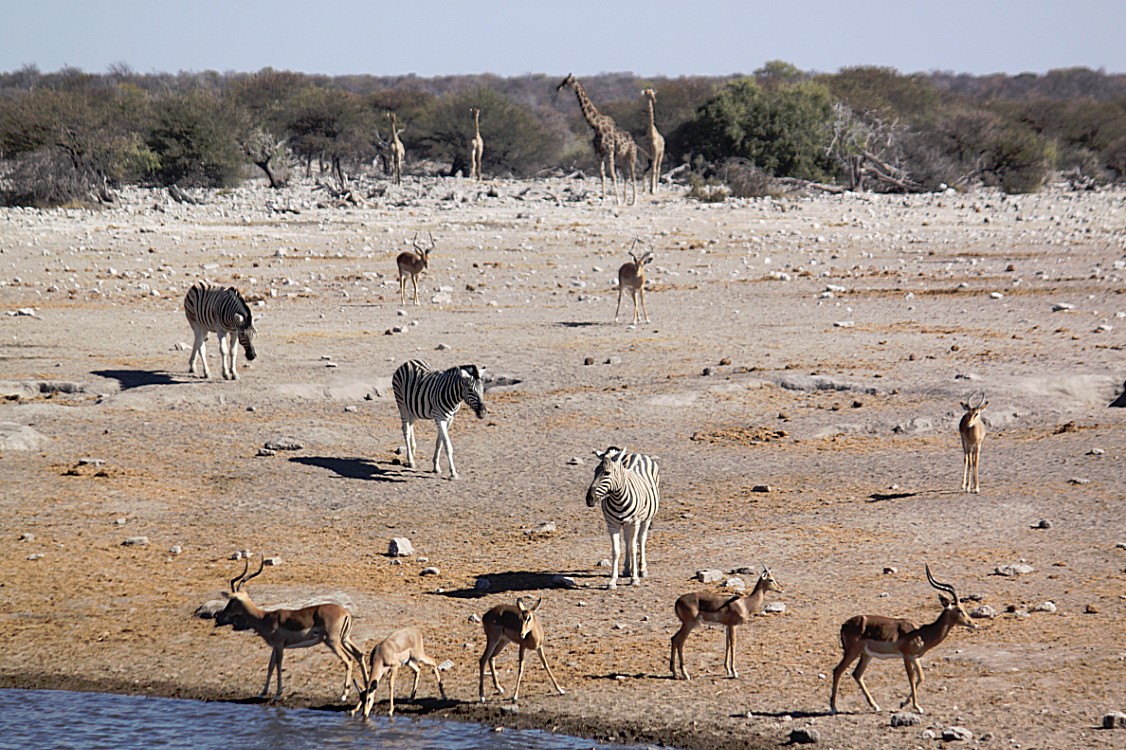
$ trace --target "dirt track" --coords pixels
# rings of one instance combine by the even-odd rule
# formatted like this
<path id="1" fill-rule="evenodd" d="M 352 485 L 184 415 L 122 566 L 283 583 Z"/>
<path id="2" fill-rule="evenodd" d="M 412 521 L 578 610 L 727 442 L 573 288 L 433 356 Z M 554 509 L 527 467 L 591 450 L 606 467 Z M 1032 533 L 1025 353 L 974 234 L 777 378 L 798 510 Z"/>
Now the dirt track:
<path id="1" fill-rule="evenodd" d="M 456 663 L 447 676 L 453 701 L 398 705 L 403 714 L 419 713 L 693 748 L 778 746 L 794 727 L 815 726 L 827 748 L 925 747 L 919 733 L 961 724 L 985 747 L 1114 748 L 1120 733 L 1095 729 L 1104 712 L 1126 709 L 1126 514 L 1126 410 L 1107 406 L 1122 396 L 1126 193 L 1049 191 L 1041 195 L 852 196 L 703 205 L 667 194 L 625 209 L 598 206 L 591 183 L 491 183 L 497 198 L 465 181 L 411 181 L 361 209 L 320 208 L 307 186 L 278 195 L 257 187 L 208 196 L 207 206 L 177 206 L 160 193 L 136 190 L 104 212 L 0 210 L 0 422 L 31 428 L 43 441 L 27 450 L 7 442 L 0 459 L 0 622 L 5 633 L 0 686 L 81 688 L 215 699 L 248 699 L 260 690 L 269 653 L 258 639 L 192 617 L 238 571 L 230 553 L 245 547 L 283 560 L 247 587 L 262 605 L 333 595 L 353 604 L 357 641 L 370 644 L 402 624 L 422 626 L 432 655 Z M 923 725 L 893 730 L 887 718 L 908 689 L 901 663 L 874 663 L 866 679 L 885 713 L 870 713 L 851 678 L 842 683 L 841 716 L 826 715 L 839 623 L 854 613 L 889 614 L 929 622 L 939 611 L 922 566 L 1000 613 L 972 632 L 960 628 L 924 660 Z M 613 444 L 660 456 L 664 497 L 650 542 L 650 579 L 607 592 L 609 542 L 599 512 L 583 505 L 597 450 Z M 420 470 L 402 468 L 394 451 L 402 440 L 389 378 L 397 363 L 416 356 L 439 366 L 482 364 L 493 383 L 484 422 L 463 411 L 451 429 L 461 480 L 429 474 L 434 425 L 419 427 Z M 739 680 L 724 679 L 722 631 L 701 628 L 687 642 L 692 682 L 671 681 L 667 657 L 676 595 L 698 588 L 694 572 L 766 563 L 784 586 L 785 613 L 760 616 L 739 631 Z M 474 703 L 482 633 L 468 616 L 522 595 L 543 596 L 549 658 L 568 695 L 554 696 L 538 663 L 529 664 L 517 714 Z M 259 357 L 235 383 L 218 380 L 217 346 L 210 340 L 212 381 L 188 377 L 182 295 L 197 277 L 240 286 L 256 305 Z M 613 323 L 615 272 L 636 236 L 656 252 L 647 298 L 651 324 Z M 286 704 L 332 706 L 342 670 L 325 648 L 286 657 Z M 959 401 L 982 389 L 989 399 L 980 496 L 960 493 Z M 393 257 L 419 229 L 438 239 L 420 307 L 399 304 Z M 385 555 L 389 538 L 407 536 L 419 553 L 397 564 Z M 298 439 L 301 450 L 256 456 L 268 439 Z M 1015 578 L 993 575 L 994 567 L 1025 560 L 1034 572 Z M 500 659 L 507 688 L 516 680 L 513 650 Z M 545 537 L 524 532 L 550 520 L 558 531 Z M 577 589 L 553 588 L 555 574 L 574 577 Z M 1027 612 L 1047 600 L 1058 612 Z M 301 213 L 271 213 L 268 201 Z"/>

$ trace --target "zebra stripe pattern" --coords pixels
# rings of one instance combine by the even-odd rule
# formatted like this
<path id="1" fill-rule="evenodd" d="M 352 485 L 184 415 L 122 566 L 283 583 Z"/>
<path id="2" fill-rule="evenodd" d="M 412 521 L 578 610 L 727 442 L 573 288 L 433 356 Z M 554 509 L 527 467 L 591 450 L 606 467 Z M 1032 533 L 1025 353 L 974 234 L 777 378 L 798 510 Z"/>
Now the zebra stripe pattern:
<path id="1" fill-rule="evenodd" d="M 438 429 L 433 461 L 433 472 L 439 474 L 441 453 L 444 447 L 448 459 L 451 479 L 458 479 L 452 447 L 447 428 L 464 401 L 480 420 L 487 412 L 483 399 L 484 385 L 478 369 L 475 365 L 462 365 L 439 372 L 423 361 L 411 360 L 398 367 L 392 376 L 392 386 L 402 421 L 403 434 L 407 453 L 407 466 L 415 468 L 414 421 L 422 419 L 433 419 Z"/>
<path id="2" fill-rule="evenodd" d="M 600 460 L 586 495 L 587 506 L 601 505 L 612 545 L 612 571 L 608 588 L 616 588 L 621 558 L 621 537 L 624 529 L 626 537 L 626 560 L 623 575 L 629 577 L 635 586 L 641 577 L 647 576 L 646 542 L 651 522 L 659 507 L 659 467 L 654 457 L 611 446 L 604 452 L 594 451 Z"/>
<path id="3" fill-rule="evenodd" d="M 253 341 L 255 333 L 251 311 L 239 291 L 233 287 L 221 287 L 198 281 L 188 291 L 184 300 L 184 311 L 195 337 L 189 361 L 189 373 L 194 374 L 197 354 L 203 363 L 203 378 L 210 378 L 206 357 L 205 343 L 208 332 L 215 332 L 218 338 L 223 378 L 237 380 L 236 361 L 237 348 L 234 339 L 244 348 L 247 360 L 252 362 L 256 357 Z"/>

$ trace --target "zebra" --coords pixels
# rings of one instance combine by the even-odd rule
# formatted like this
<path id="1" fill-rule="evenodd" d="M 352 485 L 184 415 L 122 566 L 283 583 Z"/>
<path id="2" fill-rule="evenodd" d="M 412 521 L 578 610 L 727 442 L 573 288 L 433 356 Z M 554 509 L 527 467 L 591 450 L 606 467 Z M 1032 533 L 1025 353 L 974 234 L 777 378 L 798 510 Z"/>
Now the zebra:
<path id="1" fill-rule="evenodd" d="M 218 338 L 223 378 L 237 380 L 235 336 L 245 350 L 247 360 L 252 362 L 256 357 L 253 341 L 255 333 L 251 311 L 239 291 L 233 287 L 219 287 L 200 281 L 192 285 L 184 298 L 184 309 L 186 317 L 193 330 L 195 338 L 189 362 L 189 374 L 195 374 L 195 361 L 198 353 L 203 365 L 203 378 L 210 378 L 206 357 L 205 342 L 209 331 L 215 332 Z"/>
<path id="2" fill-rule="evenodd" d="M 457 479 L 452 446 L 448 433 L 448 426 L 464 402 L 473 410 L 479 420 L 488 413 L 483 400 L 484 385 L 478 369 L 475 365 L 462 365 L 438 372 L 422 360 L 411 360 L 399 366 L 392 376 L 392 387 L 400 414 L 407 455 L 407 466 L 415 468 L 414 421 L 421 419 L 434 419 L 438 432 L 434 453 L 433 473 L 440 473 L 440 458 L 443 445 L 449 460 L 450 479 Z"/>
<path id="3" fill-rule="evenodd" d="M 655 457 L 631 452 L 612 446 L 602 452 L 593 451 L 600 461 L 586 495 L 586 503 L 589 508 L 600 502 L 612 545 L 612 570 L 608 588 L 616 588 L 621 558 L 621 536 L 624 528 L 626 536 L 626 561 L 623 575 L 630 577 L 633 585 L 639 584 L 639 578 L 647 576 L 646 542 L 650 525 L 659 507 L 659 468 Z"/>

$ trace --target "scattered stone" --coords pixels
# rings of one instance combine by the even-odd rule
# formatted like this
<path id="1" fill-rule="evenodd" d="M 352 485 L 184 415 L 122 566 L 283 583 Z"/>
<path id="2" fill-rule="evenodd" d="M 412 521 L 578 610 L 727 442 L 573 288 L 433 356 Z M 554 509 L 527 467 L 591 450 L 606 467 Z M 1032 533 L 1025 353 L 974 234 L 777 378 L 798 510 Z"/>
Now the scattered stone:
<path id="1" fill-rule="evenodd" d="M 145 546 L 149 544 L 149 540 L 147 536 L 128 537 L 122 542 L 122 546 Z"/>
<path id="2" fill-rule="evenodd" d="M 580 466 L 584 464 L 583 458 L 578 457 L 573 457 L 566 463 L 573 466 Z"/>
<path id="3" fill-rule="evenodd" d="M 937 735 L 932 729 L 926 729 L 919 733 L 919 738 L 923 740 L 932 740 L 936 739 Z"/>
<path id="4" fill-rule="evenodd" d="M 893 575 L 898 573 L 898 569 L 893 566 L 885 566 L 882 572 L 886 575 Z"/>
<path id="5" fill-rule="evenodd" d="M 921 724 L 922 718 L 918 713 L 901 711 L 893 713 L 890 718 L 890 726 L 895 727 L 915 726 Z"/>
<path id="6" fill-rule="evenodd" d="M 439 671 L 445 672 L 449 671 L 454 667 L 454 663 L 451 660 L 447 659 L 438 665 Z"/>
<path id="7" fill-rule="evenodd" d="M 222 599 L 208 601 L 201 605 L 194 611 L 193 616 L 199 619 L 214 619 L 216 615 L 226 607 L 227 600 Z"/>
<path id="8" fill-rule="evenodd" d="M 275 556 L 273 557 L 263 558 L 263 567 L 271 567 L 280 566 L 282 563 L 282 558 Z"/>
<path id="9" fill-rule="evenodd" d="M 721 366 L 728 366 L 732 364 L 732 359 L 725 357 L 721 358 L 718 364 Z"/>
<path id="10" fill-rule="evenodd" d="M 113 520 L 114 525 L 121 526 L 125 525 L 127 523 L 127 519 L 123 517 Z"/>
<path id="11" fill-rule="evenodd" d="M 1040 519 L 1037 523 L 1032 525 L 1031 528 L 1036 529 L 1050 529 L 1054 527 L 1051 521 L 1047 519 Z"/>
<path id="12" fill-rule="evenodd" d="M 267 441 L 264 445 L 266 449 L 274 451 L 294 451 L 304 449 L 303 443 L 291 438 L 279 438 Z"/>
<path id="13" fill-rule="evenodd" d="M 1053 312 L 1074 310 L 1076 305 L 1069 303 L 1056 303 L 1051 308 Z"/>
<path id="14" fill-rule="evenodd" d="M 770 614 L 777 614 L 786 613 L 787 608 L 784 602 L 772 602 L 767 604 L 763 611 Z"/>
<path id="15" fill-rule="evenodd" d="M 974 737 L 973 732 L 966 728 L 958 726 L 950 726 L 943 730 L 941 738 L 945 741 L 971 741 Z"/>
<path id="16" fill-rule="evenodd" d="M 754 485 L 751 491 L 757 493 L 769 493 L 773 491 L 773 488 L 769 485 Z"/>
<path id="17" fill-rule="evenodd" d="M 989 605 L 984 605 L 973 609 L 969 614 L 971 618 L 982 619 L 991 619 L 996 617 L 997 615 L 996 609 Z"/>
<path id="18" fill-rule="evenodd" d="M 524 530 L 524 534 L 530 537 L 548 535 L 553 534 L 557 532 L 557 528 L 555 522 L 544 522 L 534 528 Z"/>
<path id="19" fill-rule="evenodd" d="M 796 728 L 791 730 L 788 741 L 792 744 L 813 744 L 819 742 L 820 735 L 817 729 L 810 727 Z"/>
<path id="20" fill-rule="evenodd" d="M 725 588 L 740 589 L 746 589 L 746 584 L 742 578 L 736 577 L 731 577 L 724 581 L 723 585 Z"/>
<path id="21" fill-rule="evenodd" d="M 31 533 L 24 533 L 19 536 L 19 541 L 34 541 L 35 535 Z"/>
<path id="22" fill-rule="evenodd" d="M 402 557 L 415 555 L 415 551 L 409 539 L 405 538 L 392 538 L 389 543 L 388 555 L 392 557 Z"/>
<path id="23" fill-rule="evenodd" d="M 263 457 L 267 457 L 276 455 L 276 451 L 268 448 L 263 447 L 258 449 L 257 456 Z"/>
<path id="24" fill-rule="evenodd" d="M 697 580 L 702 583 L 713 583 L 722 580 L 723 576 L 723 572 L 719 570 L 709 569 L 704 570 L 699 570 L 694 574 Z"/>
<path id="25" fill-rule="evenodd" d="M 573 589 L 578 587 L 577 581 L 570 577 L 562 575 L 556 575 L 551 578 L 552 585 L 558 588 Z"/>
<path id="26" fill-rule="evenodd" d="M 428 567 L 420 570 L 420 576 L 435 576 L 440 574 L 440 569 L 436 567 Z"/>
<path id="27" fill-rule="evenodd" d="M 1057 610 L 1057 606 L 1051 601 L 1045 601 L 1039 604 L 1038 604 L 1032 608 L 1031 612 L 1040 612 L 1055 613 Z"/>
<path id="28" fill-rule="evenodd" d="M 1068 483 L 1074 485 L 1085 485 L 1090 483 L 1090 480 L 1086 478 L 1073 477 L 1068 480 Z"/>
<path id="29" fill-rule="evenodd" d="M 1035 569 L 1030 565 L 1019 563 L 997 566 L 994 570 L 994 574 L 1008 577 L 1012 577 L 1033 573 Z"/>
<path id="30" fill-rule="evenodd" d="M 104 466 L 106 460 L 97 458 L 79 458 L 77 465 L 80 466 L 90 466 L 99 467 Z"/>
<path id="31" fill-rule="evenodd" d="M 170 555 L 176 556 L 182 554 L 182 547 L 178 545 L 173 545 L 175 546 L 170 547 L 168 551 Z"/>
<path id="32" fill-rule="evenodd" d="M 47 442 L 48 438 L 30 427 L 8 422 L 0 422 L 0 451 L 37 451 Z"/>
<path id="33" fill-rule="evenodd" d="M 834 327 L 843 328 L 851 328 L 855 325 L 854 321 L 838 321 L 833 323 Z"/>
<path id="34" fill-rule="evenodd" d="M 1002 299 L 1004 296 L 1004 294 L 999 292 L 992 292 L 989 296 L 993 299 Z"/>
<path id="35" fill-rule="evenodd" d="M 1097 614 L 1101 612 L 1098 606 L 1094 604 L 1089 603 L 1085 605 L 1084 612 L 1087 614 Z"/>
<path id="36" fill-rule="evenodd" d="M 1104 715 L 1102 719 L 1102 727 L 1105 729 L 1117 729 L 1126 728 L 1126 713 L 1116 711 Z"/>
<path id="37" fill-rule="evenodd" d="M 1105 450 L 1101 448 L 1094 448 L 1087 452 L 1087 455 L 1105 455 Z"/>
<path id="38" fill-rule="evenodd" d="M 357 407 L 353 405 L 348 405 L 344 407 L 344 412 L 348 413 L 352 413 L 357 411 Z"/>
<path id="39" fill-rule="evenodd" d="M 585 366 L 589 366 L 594 364 L 595 362 L 594 358 L 589 356 L 584 359 L 583 363 Z"/>
<path id="40" fill-rule="evenodd" d="M 436 351 L 446 351 L 451 349 L 451 345 L 444 343 L 439 343 L 436 347 Z"/>
<path id="41" fill-rule="evenodd" d="M 44 557 L 44 553 L 34 553 L 27 556 L 26 560 L 33 561 L 38 560 Z"/>
<path id="42" fill-rule="evenodd" d="M 599 560 L 596 565 L 596 567 L 605 568 L 609 568 L 611 565 L 611 561 L 605 558 Z"/>

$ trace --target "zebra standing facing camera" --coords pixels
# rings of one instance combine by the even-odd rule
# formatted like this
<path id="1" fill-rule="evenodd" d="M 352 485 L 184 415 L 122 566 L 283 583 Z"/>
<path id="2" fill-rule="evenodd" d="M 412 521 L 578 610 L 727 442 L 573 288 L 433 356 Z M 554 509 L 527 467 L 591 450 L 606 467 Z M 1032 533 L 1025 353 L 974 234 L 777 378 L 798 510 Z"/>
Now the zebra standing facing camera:
<path id="1" fill-rule="evenodd" d="M 458 479 L 448 427 L 463 402 L 472 408 L 478 419 L 483 418 L 487 412 L 483 399 L 484 385 L 478 369 L 475 365 L 464 365 L 450 368 L 444 371 L 437 371 L 421 360 L 411 360 L 398 367 L 392 376 L 392 386 L 402 421 L 403 436 L 406 444 L 407 464 L 412 469 L 415 465 L 414 422 L 421 419 L 434 419 L 438 430 L 433 461 L 433 472 L 439 474 L 441 452 L 444 446 L 449 461 L 450 479 Z"/>
<path id="2" fill-rule="evenodd" d="M 195 337 L 189 361 L 189 373 L 194 374 L 197 353 L 202 361 L 204 378 L 210 378 L 206 357 L 205 344 L 208 332 L 215 332 L 218 338 L 223 378 L 237 380 L 236 361 L 237 348 L 234 339 L 244 348 L 247 360 L 252 362 L 256 357 L 253 341 L 255 333 L 251 311 L 241 294 L 236 288 L 214 286 L 202 281 L 194 284 L 188 291 L 184 300 L 184 311 Z"/>
<path id="3" fill-rule="evenodd" d="M 616 588 L 621 558 L 621 537 L 624 529 L 626 539 L 626 560 L 623 575 L 629 577 L 635 586 L 641 577 L 647 576 L 646 546 L 649 527 L 659 507 L 659 468 L 655 457 L 634 453 L 612 446 L 602 452 L 594 451 L 600 461 L 586 495 L 586 505 L 591 508 L 600 503 L 612 545 L 612 570 L 608 588 Z"/>

